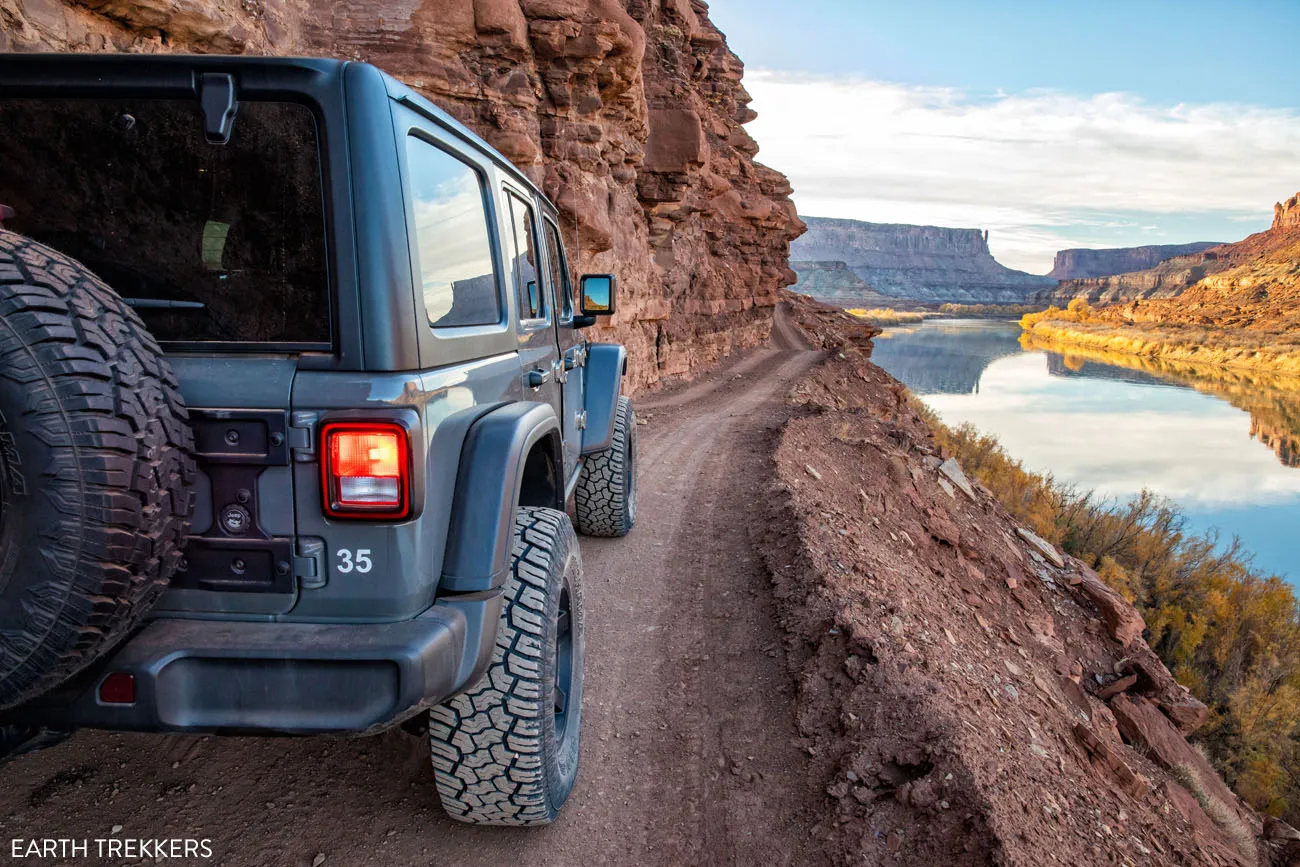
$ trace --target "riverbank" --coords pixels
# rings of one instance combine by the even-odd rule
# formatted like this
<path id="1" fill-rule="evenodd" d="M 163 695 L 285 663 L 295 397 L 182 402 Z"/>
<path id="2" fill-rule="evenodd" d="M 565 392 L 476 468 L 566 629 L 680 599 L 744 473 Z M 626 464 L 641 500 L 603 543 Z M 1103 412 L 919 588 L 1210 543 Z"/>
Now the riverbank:
<path id="1" fill-rule="evenodd" d="M 1111 353 L 1121 353 L 1195 365 L 1264 371 L 1284 376 L 1300 378 L 1300 337 L 1239 331 L 1200 326 L 1159 325 L 1150 323 L 1118 324 L 1086 318 L 1069 318 L 1070 311 L 1053 307 L 1040 313 L 1028 314 L 1021 318 L 1022 328 L 1037 340 L 1063 352 L 1075 347 Z"/>
<path id="2" fill-rule="evenodd" d="M 922 406 L 918 406 L 945 454 L 952 455 L 1020 521 L 1096 570 L 1101 579 L 1135 605 L 1145 621 L 1147 642 L 1177 678 L 1212 709 L 1196 738 L 1237 793 L 1258 810 L 1285 813 L 1292 822 L 1300 821 L 1300 781 L 1294 776 L 1300 754 L 1300 602 L 1287 582 L 1253 568 L 1251 555 L 1234 543 L 1222 545 L 1214 534 L 1188 534 L 1179 505 L 1145 492 L 1124 502 L 1112 502 L 1060 484 L 1048 476 L 1028 471 L 993 438 L 967 425 L 952 430 Z"/>
<path id="3" fill-rule="evenodd" d="M 891 308 L 876 308 L 872 309 L 850 308 L 846 312 L 872 325 L 879 327 L 892 327 L 904 325 L 917 324 L 931 318 L 935 318 L 942 315 L 936 312 L 910 311 L 898 310 Z"/>

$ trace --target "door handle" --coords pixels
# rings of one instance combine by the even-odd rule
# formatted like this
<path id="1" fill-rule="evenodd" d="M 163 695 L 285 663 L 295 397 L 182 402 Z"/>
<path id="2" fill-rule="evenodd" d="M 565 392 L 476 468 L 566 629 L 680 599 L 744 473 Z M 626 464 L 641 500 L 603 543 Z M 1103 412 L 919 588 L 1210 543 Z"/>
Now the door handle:
<path id="1" fill-rule="evenodd" d="M 529 387 L 536 389 L 549 382 L 552 377 L 552 372 L 539 369 L 533 369 L 528 372 L 527 377 L 527 383 Z"/>

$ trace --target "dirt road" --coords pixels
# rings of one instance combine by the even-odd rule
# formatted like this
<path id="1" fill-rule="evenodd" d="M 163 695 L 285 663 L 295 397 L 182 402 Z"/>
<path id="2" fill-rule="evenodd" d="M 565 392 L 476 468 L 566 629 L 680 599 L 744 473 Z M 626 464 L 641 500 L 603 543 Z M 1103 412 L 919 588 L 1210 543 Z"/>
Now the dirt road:
<path id="1" fill-rule="evenodd" d="M 589 618 L 587 691 L 580 777 L 575 793 L 557 825 L 532 831 L 464 827 L 442 816 L 422 740 L 398 731 L 370 739 L 239 739 L 82 733 L 60 746 L 0 769 L 0 845 L 8 857 L 11 838 L 102 838 L 119 824 L 121 838 L 210 838 L 214 864 L 308 866 L 322 853 L 327 867 L 359 865 L 763 865 L 818 863 L 808 844 L 821 787 L 808 777 L 794 722 L 794 686 L 785 667 L 766 574 L 747 534 L 767 483 L 769 434 L 780 418 L 780 396 L 818 358 L 780 317 L 772 344 L 680 392 L 637 403 L 649 423 L 640 428 L 640 509 L 636 530 L 624 540 L 583 540 Z"/>

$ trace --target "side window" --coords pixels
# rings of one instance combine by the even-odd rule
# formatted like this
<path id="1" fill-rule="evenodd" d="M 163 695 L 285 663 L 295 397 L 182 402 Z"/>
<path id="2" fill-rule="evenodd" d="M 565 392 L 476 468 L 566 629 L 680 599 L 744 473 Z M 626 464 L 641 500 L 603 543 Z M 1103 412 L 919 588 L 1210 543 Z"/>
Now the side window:
<path id="1" fill-rule="evenodd" d="M 553 285 L 561 306 L 560 318 L 569 321 L 573 316 L 572 283 L 569 269 L 559 231 L 552 221 L 547 218 L 544 222 L 549 265 Z"/>
<path id="2" fill-rule="evenodd" d="M 496 324 L 501 318 L 501 305 L 490 238 L 483 179 L 474 168 L 437 147 L 415 137 L 408 137 L 407 150 L 410 190 L 413 206 L 417 252 L 417 267 L 428 318 L 433 327 L 452 327 Z"/>
<path id="3" fill-rule="evenodd" d="M 511 256 L 511 267 L 519 300 L 521 319 L 543 319 L 547 317 L 544 293 L 537 273 L 538 249 L 531 206 L 514 194 L 508 194 L 513 230 Z"/>

